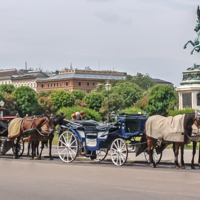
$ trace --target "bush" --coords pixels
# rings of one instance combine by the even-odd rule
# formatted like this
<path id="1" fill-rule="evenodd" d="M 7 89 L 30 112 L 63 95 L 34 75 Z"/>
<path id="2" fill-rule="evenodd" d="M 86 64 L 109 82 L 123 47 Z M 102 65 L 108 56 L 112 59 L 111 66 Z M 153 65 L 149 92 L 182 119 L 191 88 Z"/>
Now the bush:
<path id="1" fill-rule="evenodd" d="M 76 100 L 82 100 L 84 98 L 85 94 L 83 91 L 79 90 L 73 90 L 71 93 L 73 94 Z"/>
<path id="2" fill-rule="evenodd" d="M 86 115 L 85 120 L 89 120 L 90 119 L 97 121 L 101 121 L 101 117 L 100 117 L 99 113 L 91 109 L 85 107 L 73 106 L 75 107 L 71 107 L 65 108 L 67 107 L 60 108 L 57 112 L 57 114 L 63 113 L 65 114 L 67 119 L 71 119 L 71 115 L 74 113 L 79 112 L 83 110 L 85 111 Z"/>
<path id="3" fill-rule="evenodd" d="M 168 116 L 173 116 L 181 114 L 195 113 L 195 110 L 191 108 L 184 108 L 186 109 L 178 110 L 171 110 L 169 111 Z"/>

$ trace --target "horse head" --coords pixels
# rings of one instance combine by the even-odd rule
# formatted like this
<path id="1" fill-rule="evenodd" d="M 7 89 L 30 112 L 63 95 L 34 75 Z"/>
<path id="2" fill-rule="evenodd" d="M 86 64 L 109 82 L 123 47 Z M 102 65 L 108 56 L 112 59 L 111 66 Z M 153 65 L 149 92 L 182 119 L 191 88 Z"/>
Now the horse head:
<path id="1" fill-rule="evenodd" d="M 61 114 L 54 116 L 53 119 L 54 126 L 59 125 L 57 124 L 62 125 L 63 123 L 62 124 L 63 120 L 64 118 L 65 120 L 66 114 L 65 116 L 62 112 Z"/>

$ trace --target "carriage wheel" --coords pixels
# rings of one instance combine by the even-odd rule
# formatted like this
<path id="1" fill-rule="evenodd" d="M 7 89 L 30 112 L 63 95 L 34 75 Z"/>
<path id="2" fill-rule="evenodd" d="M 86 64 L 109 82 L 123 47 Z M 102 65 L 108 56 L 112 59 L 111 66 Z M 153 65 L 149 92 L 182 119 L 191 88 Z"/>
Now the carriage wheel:
<path id="1" fill-rule="evenodd" d="M 106 157 L 108 153 L 108 150 L 107 150 L 99 149 L 101 150 L 97 150 L 96 153 L 96 158 L 94 160 L 95 162 L 99 162 L 104 160 Z"/>
<path id="2" fill-rule="evenodd" d="M 159 154 L 158 155 L 155 148 L 153 151 L 153 160 L 155 164 L 158 164 L 160 161 L 162 157 L 162 152 Z M 147 149 L 144 153 L 145 158 L 148 163 L 150 163 L 149 160 L 149 155 Z"/>
<path id="3" fill-rule="evenodd" d="M 122 138 L 118 138 L 114 140 L 111 145 L 110 152 L 112 161 L 115 165 L 120 166 L 124 165 L 127 159 L 128 155 L 128 148 L 125 140 L 121 139 Z"/>
<path id="4" fill-rule="evenodd" d="M 74 161 L 77 156 L 79 148 L 79 144 L 78 140 L 76 136 L 73 132 L 69 131 L 64 131 L 60 136 L 58 140 L 57 146 L 58 154 L 60 158 L 63 162 L 65 162 L 69 163 Z"/>
<path id="5" fill-rule="evenodd" d="M 18 149 L 18 157 L 22 156 L 24 151 L 24 142 L 22 136 L 19 141 L 17 149 Z M 14 155 L 15 153 L 16 146 L 17 138 L 14 138 L 12 150 L 13 152 Z"/>

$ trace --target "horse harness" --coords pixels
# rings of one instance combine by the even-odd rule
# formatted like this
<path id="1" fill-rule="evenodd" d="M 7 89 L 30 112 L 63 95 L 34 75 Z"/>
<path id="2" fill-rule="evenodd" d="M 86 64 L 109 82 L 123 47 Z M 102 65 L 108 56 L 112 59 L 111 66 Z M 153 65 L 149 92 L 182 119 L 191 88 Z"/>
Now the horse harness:
<path id="1" fill-rule="evenodd" d="M 27 130 L 36 129 L 38 133 L 42 136 L 47 136 L 51 133 L 47 134 L 40 133 L 42 132 L 40 131 L 39 130 L 36 126 L 35 128 L 32 127 L 34 123 L 35 119 L 37 119 L 37 117 L 32 117 L 34 118 L 28 117 L 24 117 L 23 120 L 22 124 L 23 122 L 23 131 L 24 133 L 25 129 L 24 125 L 26 121 L 32 121 L 29 129 Z M 45 126 L 46 128 L 46 122 L 50 122 L 49 121 L 48 117 L 46 117 L 46 120 L 42 123 L 41 128 L 43 131 L 42 127 Z"/>

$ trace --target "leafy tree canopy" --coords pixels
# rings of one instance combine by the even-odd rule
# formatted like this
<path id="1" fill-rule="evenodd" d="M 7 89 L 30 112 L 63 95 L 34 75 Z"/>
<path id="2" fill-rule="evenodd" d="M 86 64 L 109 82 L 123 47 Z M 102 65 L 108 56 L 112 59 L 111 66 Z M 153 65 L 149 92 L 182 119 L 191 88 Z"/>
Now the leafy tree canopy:
<path id="1" fill-rule="evenodd" d="M 95 93 L 94 92 L 90 93 L 86 94 L 87 95 L 83 98 L 83 102 L 85 102 L 88 106 L 88 107 L 97 111 L 100 109 L 101 105 L 102 102 L 104 98 L 102 94 L 100 93 Z"/>
<path id="2" fill-rule="evenodd" d="M 82 100 L 84 98 L 85 94 L 83 91 L 79 90 L 73 90 L 71 93 L 73 94 L 76 100 L 79 100 L 77 99 Z"/>
<path id="3" fill-rule="evenodd" d="M 135 76 L 127 75 L 126 77 L 126 81 L 134 82 L 136 84 L 143 89 L 146 90 L 151 87 L 155 85 L 155 83 L 151 81 L 151 77 L 147 74 L 136 73 L 138 74 Z"/>
<path id="4" fill-rule="evenodd" d="M 148 99 L 148 104 L 146 107 L 146 111 L 147 111 L 149 115 L 155 115 L 157 114 L 165 116 L 167 115 L 170 104 L 174 101 L 177 101 L 177 97 L 176 92 L 173 87 L 174 86 L 162 85 L 156 85 L 151 88 Z"/>
<path id="5" fill-rule="evenodd" d="M 29 87 L 27 86 L 23 86 L 16 88 L 12 93 L 13 98 L 17 103 L 19 111 L 18 109 L 18 111 L 20 116 L 25 116 L 27 114 L 31 115 L 34 114 L 40 114 L 40 111 L 39 106 L 37 102 L 37 95 L 35 91 Z"/>
<path id="6" fill-rule="evenodd" d="M 15 89 L 14 85 L 10 84 L 4 84 L 0 85 L 0 92 L 5 92 L 11 94 Z"/>
<path id="7" fill-rule="evenodd" d="M 125 103 L 125 107 L 129 107 L 133 106 L 133 102 L 134 104 L 139 98 L 140 100 L 141 94 L 142 96 L 142 91 L 140 87 L 136 84 L 131 82 L 126 82 L 122 83 L 117 83 L 117 85 L 111 89 L 110 93 L 114 93 L 118 94 L 118 98 L 120 96 L 124 99 Z"/>
<path id="8" fill-rule="evenodd" d="M 75 99 L 75 98 L 71 92 L 66 91 L 62 89 L 58 90 L 56 90 L 51 93 L 50 96 L 51 99 L 56 109 L 60 109 L 62 107 L 69 107 L 74 105 Z"/>
<path id="9" fill-rule="evenodd" d="M 45 91 L 47 92 L 43 91 L 41 92 L 39 92 L 38 95 L 39 99 L 41 97 L 49 97 L 50 95 L 53 91 Z"/>

